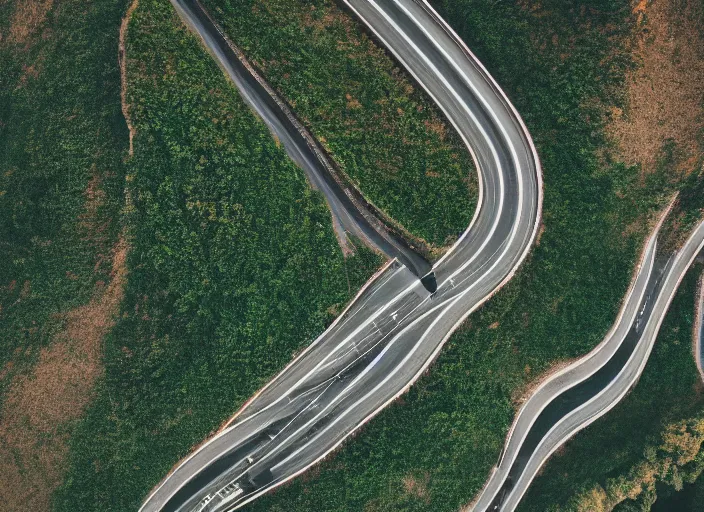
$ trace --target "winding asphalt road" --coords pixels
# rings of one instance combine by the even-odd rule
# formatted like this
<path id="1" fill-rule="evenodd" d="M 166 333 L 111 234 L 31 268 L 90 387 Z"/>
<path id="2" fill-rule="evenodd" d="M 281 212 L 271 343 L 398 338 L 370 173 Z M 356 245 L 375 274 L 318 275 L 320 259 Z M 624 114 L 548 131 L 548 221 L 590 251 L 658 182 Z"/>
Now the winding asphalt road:
<path id="1" fill-rule="evenodd" d="M 550 377 L 533 393 L 520 410 L 510 431 L 498 464 L 471 510 L 476 512 L 493 511 L 513 512 L 541 466 L 551 454 L 577 432 L 605 414 L 619 402 L 637 381 L 644 368 L 670 303 L 683 277 L 704 245 L 704 223 L 700 223 L 677 253 L 658 252 L 657 245 L 660 223 L 648 240 L 641 264 L 614 325 L 602 342 L 592 352 Z"/>
<path id="2" fill-rule="evenodd" d="M 422 374 L 459 323 L 511 278 L 532 245 L 540 220 L 542 185 L 538 158 L 526 128 L 500 88 L 447 24 L 422 0 L 344 0 L 348 6 L 429 93 L 464 140 L 480 174 L 480 202 L 472 224 L 454 246 L 432 269 L 438 288 L 423 286 L 417 277 L 425 275 L 398 256 L 372 278 L 334 324 L 243 407 L 229 426 L 180 463 L 144 502 L 141 511 L 232 511 L 306 470 L 336 448 L 347 437 L 407 389 Z M 700 225 L 675 255 L 658 253 L 657 228 L 648 242 L 639 269 L 615 325 L 597 349 L 544 382 L 522 407 L 513 425 L 498 464 L 472 509 L 513 511 L 541 465 L 567 439 L 613 407 L 635 383 L 646 362 L 664 315 L 686 270 L 704 245 L 704 224 Z M 236 53 L 195 0 L 172 0 L 180 15 L 196 31 L 253 105 L 265 101 L 260 88 L 240 84 L 245 74 L 231 72 L 239 62 Z M 301 156 L 313 147 L 290 116 L 269 119 L 265 109 L 259 112 L 301 166 L 316 167 Z M 355 216 L 349 204 L 335 201 L 335 187 L 325 187 L 320 185 L 338 219 Z"/>
<path id="3" fill-rule="evenodd" d="M 425 2 L 410 0 L 349 0 L 345 2 L 427 91 L 465 141 L 479 171 L 480 201 L 472 223 L 446 255 L 432 267 L 438 288 L 432 294 L 400 258 L 392 260 L 367 284 L 338 320 L 249 402 L 225 429 L 177 466 L 144 502 L 141 511 L 232 511 L 307 469 L 333 450 L 356 429 L 405 391 L 424 371 L 459 324 L 510 279 L 532 246 L 540 221 L 542 186 L 538 157 L 525 126 L 503 92 L 447 24 Z M 230 47 L 220 32 L 210 30 L 197 0 L 172 0 L 180 15 L 197 32 L 225 69 L 234 68 L 236 56 L 225 49 Z M 296 145 L 297 126 L 282 119 L 281 125 Z"/>

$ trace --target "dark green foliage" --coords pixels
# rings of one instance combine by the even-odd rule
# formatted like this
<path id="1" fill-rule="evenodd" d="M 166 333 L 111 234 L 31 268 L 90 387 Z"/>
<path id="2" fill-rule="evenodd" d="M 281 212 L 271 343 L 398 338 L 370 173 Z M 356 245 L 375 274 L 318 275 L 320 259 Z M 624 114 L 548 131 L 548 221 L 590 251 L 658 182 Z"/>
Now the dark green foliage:
<path id="1" fill-rule="evenodd" d="M 178 18 L 167 0 L 141 0 L 129 28 L 127 52 L 130 101 L 137 135 L 127 183 L 132 202 L 127 218 L 131 242 L 128 285 L 121 318 L 106 344 L 106 376 L 97 398 L 72 441 L 71 467 L 68 479 L 56 498 L 55 510 L 136 510 L 150 488 L 183 456 L 234 413 L 238 407 L 326 327 L 380 263 L 380 257 L 360 248 L 355 256 L 344 260 L 332 230 L 329 212 L 320 194 L 311 191 L 302 173 L 277 146 L 265 126 L 246 108 L 238 93 Z"/>
<path id="2" fill-rule="evenodd" d="M 471 220 L 476 202 L 476 174 L 465 146 L 428 97 L 411 82 L 410 78 L 363 33 L 359 26 L 330 0 L 208 0 L 203 3 L 224 27 L 231 38 L 262 71 L 264 76 L 293 106 L 294 111 L 330 151 L 335 160 L 371 201 L 414 234 L 437 246 L 452 240 L 465 229 Z"/>
<path id="3" fill-rule="evenodd" d="M 63 2 L 49 9 L 47 19 L 24 39 L 12 39 L 10 28 L 18 2 L 6 2 L 1 9 L 8 15 L 0 17 L 0 33 L 5 35 L 0 43 L 0 213 L 0 369 L 12 357 L 15 364 L 50 340 L 58 325 L 57 314 L 87 301 L 96 281 L 105 280 L 110 269 L 110 250 L 119 230 L 118 211 L 122 202 L 122 184 L 124 180 L 121 157 L 126 149 L 126 127 L 120 111 L 119 80 L 116 56 L 119 22 L 123 7 L 121 1 L 97 0 L 93 2 Z M 16 23 L 32 23 L 20 16 Z M 0 382 L 0 392 L 9 379 Z"/>
<path id="4" fill-rule="evenodd" d="M 681 491 L 677 492 L 671 489 L 664 489 L 658 493 L 657 500 L 653 505 L 652 512 L 669 512 L 673 511 L 692 512 L 696 512 L 704 501 L 704 471 L 694 482 L 686 483 Z M 625 512 L 620 509 L 615 512 Z"/>

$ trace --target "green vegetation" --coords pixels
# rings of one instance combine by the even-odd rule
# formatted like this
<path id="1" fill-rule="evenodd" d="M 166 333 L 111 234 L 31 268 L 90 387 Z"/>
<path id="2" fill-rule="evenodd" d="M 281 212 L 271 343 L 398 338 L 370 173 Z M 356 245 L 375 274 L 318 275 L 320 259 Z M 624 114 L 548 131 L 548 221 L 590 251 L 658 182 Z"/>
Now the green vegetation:
<path id="1" fill-rule="evenodd" d="M 530 511 L 575 510 L 633 512 L 655 510 L 695 510 L 684 508 L 658 508 L 654 505 L 660 494 L 678 502 L 678 497 L 672 495 L 682 490 L 684 483 L 695 481 L 704 470 L 704 452 L 701 448 L 704 437 L 704 387 L 692 356 L 691 341 L 694 317 L 695 284 L 702 271 L 702 265 L 694 265 L 683 282 L 666 318 L 645 371 L 634 391 L 611 412 L 575 438 L 560 456 L 550 461 L 541 475 L 532 485 L 519 510 Z M 682 179 L 680 194 L 662 228 L 659 245 L 663 254 L 678 250 L 704 217 L 704 171 L 695 171 Z M 667 142 L 657 165 L 662 176 L 671 175 L 680 163 L 676 157 L 674 144 Z M 701 168 L 704 157 L 700 157 L 696 167 Z M 588 455 L 599 452 L 597 459 Z M 588 464 L 576 462 L 589 460 Z"/>
<path id="2" fill-rule="evenodd" d="M 53 7 L 50 1 L 4 3 L 0 20 L 0 199 L 0 374 L 0 394 L 5 390 L 13 374 L 26 367 L 61 327 L 64 312 L 84 303 L 90 298 L 95 283 L 106 280 L 111 267 L 110 251 L 119 231 L 116 214 L 122 201 L 121 187 L 124 180 L 121 158 L 126 150 L 126 127 L 120 111 L 119 78 L 116 56 L 119 22 L 123 7 L 120 2 L 99 0 L 91 3 L 69 1 Z"/>
<path id="3" fill-rule="evenodd" d="M 550 461 L 525 498 L 521 510 L 614 510 L 618 512 L 696 510 L 695 504 L 701 503 L 704 460 L 701 444 L 704 439 L 704 416 L 703 387 L 691 355 L 694 282 L 702 270 L 700 265 L 691 270 L 671 308 L 645 372 L 638 385 L 625 401 L 571 442 L 561 456 Z M 663 183 L 683 169 L 691 173 L 681 180 L 679 199 L 664 226 L 660 244 L 661 250 L 668 251 L 678 248 L 702 219 L 704 212 L 704 167 L 704 138 L 700 125 L 698 141 L 699 154 L 669 138 L 659 151 L 656 166 Z M 665 4 L 660 9 L 670 14 L 670 27 L 659 28 L 672 39 L 672 30 L 685 30 L 683 17 L 687 17 L 686 30 L 698 29 L 701 41 L 704 7 L 701 3 L 676 0 Z M 673 44 L 675 58 L 679 58 L 677 47 L 687 40 L 686 35 Z M 698 478 L 697 484 L 686 484 Z M 649 51 L 662 51 L 656 46 Z M 687 64 L 692 65 L 692 55 Z"/>
<path id="4" fill-rule="evenodd" d="M 380 257 L 359 247 L 355 257 L 344 259 L 332 231 L 330 215 L 322 197 L 309 189 L 303 174 L 276 145 L 266 127 L 247 109 L 236 90 L 178 18 L 167 0 L 140 0 L 129 27 L 127 42 L 129 100 L 136 134 L 127 180 L 131 205 L 125 217 L 131 246 L 128 265 L 130 274 L 120 320 L 105 344 L 106 375 L 92 406 L 72 439 L 69 475 L 54 501 L 56 511 L 136 510 L 147 493 L 190 449 L 225 421 L 247 398 L 325 328 L 380 263 Z"/>
<path id="5" fill-rule="evenodd" d="M 459 137 L 430 100 L 392 60 L 331 0 L 208 0 L 203 3 L 224 27 L 229 36 L 262 71 L 264 76 L 280 94 L 290 102 L 294 111 L 329 151 L 345 173 L 356 183 L 368 199 L 414 234 L 437 246 L 451 242 L 471 221 L 477 199 L 476 174 L 468 152 Z"/>
<path id="6" fill-rule="evenodd" d="M 704 436 L 704 388 L 692 357 L 691 342 L 696 282 L 702 271 L 702 265 L 692 268 L 683 282 L 670 308 L 646 368 L 635 389 L 612 411 L 577 436 L 558 457 L 551 459 L 542 474 L 534 482 L 525 497 L 520 511 L 590 510 L 595 512 L 611 510 L 617 503 L 623 503 L 616 511 L 649 510 L 656 497 L 656 489 L 666 495 L 665 489 L 681 490 L 684 482 L 693 482 L 704 470 L 704 451 L 700 451 Z"/>

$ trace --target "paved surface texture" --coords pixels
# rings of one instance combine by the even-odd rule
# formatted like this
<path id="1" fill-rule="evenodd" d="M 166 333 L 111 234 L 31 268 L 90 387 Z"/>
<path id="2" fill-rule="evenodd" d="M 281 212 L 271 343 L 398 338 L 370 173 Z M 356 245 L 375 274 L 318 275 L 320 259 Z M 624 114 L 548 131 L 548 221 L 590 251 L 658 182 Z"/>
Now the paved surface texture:
<path id="1" fill-rule="evenodd" d="M 228 427 L 185 460 L 148 496 L 141 511 L 232 511 L 305 470 L 334 449 L 357 428 L 406 390 L 424 371 L 460 322 L 510 279 L 530 249 L 539 225 L 542 194 L 539 161 L 525 126 L 497 84 L 452 31 L 423 0 L 349 0 L 345 2 L 428 92 L 463 138 L 480 173 L 480 202 L 470 227 L 433 269 L 438 291 L 430 294 L 401 258 L 395 259 L 371 280 L 334 324 L 250 401 Z M 194 0 L 171 0 L 183 18 L 198 32 L 226 70 L 232 65 L 223 36 L 208 30 Z M 295 127 L 282 121 L 280 129 L 290 133 Z"/>

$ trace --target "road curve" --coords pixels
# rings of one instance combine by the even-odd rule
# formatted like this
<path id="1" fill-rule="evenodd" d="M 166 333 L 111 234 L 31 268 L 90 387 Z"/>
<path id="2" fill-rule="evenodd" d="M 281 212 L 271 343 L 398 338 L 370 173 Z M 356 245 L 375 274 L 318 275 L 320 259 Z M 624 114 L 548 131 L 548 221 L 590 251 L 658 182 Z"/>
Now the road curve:
<path id="1" fill-rule="evenodd" d="M 511 512 L 516 508 L 538 470 L 551 454 L 577 432 L 605 414 L 621 400 L 636 382 L 644 368 L 666 312 L 683 277 L 704 245 L 704 222 L 697 226 L 683 246 L 674 255 L 657 251 L 657 241 L 662 219 L 648 241 L 641 264 L 614 325 L 600 345 L 587 355 L 551 377 L 534 392 L 520 410 L 510 431 L 498 464 L 471 510 L 475 512 L 494 511 Z"/>
<path id="2" fill-rule="evenodd" d="M 480 198 L 472 223 L 446 255 L 431 268 L 437 279 L 437 292 L 429 293 L 402 261 L 393 260 L 374 276 L 338 319 L 329 328 L 243 407 L 229 426 L 180 463 L 145 500 L 141 511 L 232 511 L 304 471 L 332 451 L 355 430 L 409 388 L 435 358 L 445 341 L 467 316 L 487 300 L 510 279 L 529 252 L 539 227 L 542 198 L 542 180 L 538 156 L 525 126 L 504 93 L 459 38 L 424 0 L 346 0 L 347 5 L 414 77 L 443 111 L 470 150 L 479 174 Z M 224 68 L 231 64 L 223 35 L 204 32 L 202 18 L 194 17 L 194 9 L 201 7 L 193 0 L 172 0 L 179 13 L 207 44 L 223 50 L 215 57 L 224 59 Z M 281 123 L 287 133 L 296 128 L 291 124 Z"/>

